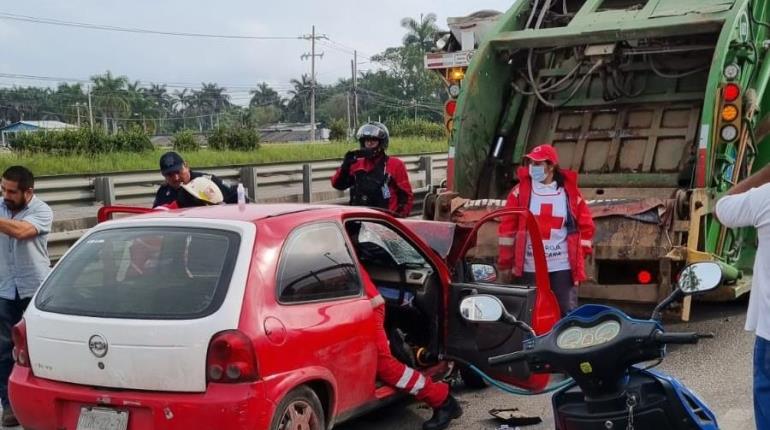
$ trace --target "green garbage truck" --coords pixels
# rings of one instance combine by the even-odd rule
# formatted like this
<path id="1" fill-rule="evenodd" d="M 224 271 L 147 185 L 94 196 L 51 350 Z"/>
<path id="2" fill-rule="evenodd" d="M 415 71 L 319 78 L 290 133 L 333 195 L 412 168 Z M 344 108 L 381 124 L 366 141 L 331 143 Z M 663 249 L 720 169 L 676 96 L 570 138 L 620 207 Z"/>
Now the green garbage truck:
<path id="1" fill-rule="evenodd" d="M 757 242 L 753 229 L 726 230 L 713 216 L 714 201 L 729 187 L 770 161 L 770 145 L 765 138 L 769 127 L 770 97 L 766 93 L 770 70 L 770 4 L 762 0 L 520 0 L 497 21 L 473 55 L 462 80 L 451 127 L 447 186 L 429 197 L 425 217 L 455 221 L 463 207 L 488 208 L 503 201 L 516 180 L 515 171 L 525 153 L 534 146 L 549 142 L 557 148 L 562 166 L 579 172 L 580 186 L 591 207 L 597 227 L 593 254 L 586 263 L 590 280 L 579 289 L 582 298 L 646 304 L 657 303 L 670 292 L 678 268 L 693 261 L 718 260 L 736 270 L 712 300 L 732 300 L 748 292 Z"/>

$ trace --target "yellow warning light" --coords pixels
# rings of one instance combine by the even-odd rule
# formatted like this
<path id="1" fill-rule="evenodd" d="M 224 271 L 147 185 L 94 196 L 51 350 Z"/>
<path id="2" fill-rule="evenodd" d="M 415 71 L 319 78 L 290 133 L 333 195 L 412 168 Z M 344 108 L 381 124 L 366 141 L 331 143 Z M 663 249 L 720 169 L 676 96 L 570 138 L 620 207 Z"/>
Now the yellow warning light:
<path id="1" fill-rule="evenodd" d="M 723 120 L 727 122 L 731 122 L 735 120 L 738 116 L 738 110 L 736 106 L 731 104 L 728 104 L 723 107 L 721 115 Z"/>
<path id="2" fill-rule="evenodd" d="M 465 70 L 461 68 L 454 68 L 452 69 L 451 69 L 449 74 L 450 78 L 450 80 L 455 81 L 460 81 L 464 78 L 465 72 Z"/>

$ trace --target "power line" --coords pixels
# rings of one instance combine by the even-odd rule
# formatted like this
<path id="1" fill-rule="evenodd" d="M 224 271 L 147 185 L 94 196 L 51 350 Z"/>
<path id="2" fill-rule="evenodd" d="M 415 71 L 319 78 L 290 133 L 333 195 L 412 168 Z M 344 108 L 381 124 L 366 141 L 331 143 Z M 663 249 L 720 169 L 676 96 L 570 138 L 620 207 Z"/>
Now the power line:
<path id="1" fill-rule="evenodd" d="M 64 77 L 48 76 L 14 73 L 0 73 L 0 78 L 16 79 L 38 81 L 46 81 L 62 83 L 68 83 L 72 82 L 84 84 L 94 84 L 91 79 L 84 78 Z M 137 80 L 133 82 L 138 82 L 145 87 L 153 85 L 158 85 L 165 86 L 169 88 L 187 88 L 191 89 L 198 88 L 202 88 L 202 83 L 180 82 L 161 82 L 150 80 Z M 226 88 L 249 90 L 256 89 L 257 85 L 239 84 L 229 84 L 225 83 L 221 85 Z M 290 84 L 272 83 L 261 81 L 269 84 L 272 89 L 290 89 L 294 87 Z"/>
<path id="2" fill-rule="evenodd" d="M 0 13 L 0 19 L 33 23 L 96 30 L 158 35 L 184 37 L 248 40 L 302 40 L 303 36 L 267 36 L 245 35 L 217 34 L 190 32 L 167 31 L 130 27 L 126 27 L 61 20 L 23 15 L 4 13 Z"/>

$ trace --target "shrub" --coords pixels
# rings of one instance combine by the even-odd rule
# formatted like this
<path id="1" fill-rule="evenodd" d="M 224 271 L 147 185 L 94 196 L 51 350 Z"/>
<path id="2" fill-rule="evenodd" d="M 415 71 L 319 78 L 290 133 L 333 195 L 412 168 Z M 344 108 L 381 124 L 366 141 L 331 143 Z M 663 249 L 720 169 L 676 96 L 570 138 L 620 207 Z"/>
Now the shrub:
<path id="1" fill-rule="evenodd" d="M 197 151 L 200 149 L 200 145 L 196 139 L 192 131 L 188 130 L 183 130 L 174 134 L 172 138 L 173 149 L 177 151 L 184 151 L 188 152 L 193 151 Z"/>
<path id="2" fill-rule="evenodd" d="M 58 155 L 93 155 L 118 151 L 129 152 L 139 152 L 148 151 L 153 149 L 149 136 L 140 129 L 132 129 L 125 131 L 120 131 L 114 135 L 108 135 L 101 129 L 91 130 L 87 128 L 45 132 L 44 131 L 18 134 L 10 139 L 9 144 L 13 150 L 19 152 L 46 153 Z"/>
<path id="3" fill-rule="evenodd" d="M 329 127 L 330 129 L 330 134 L 329 138 L 333 141 L 342 141 L 347 140 L 348 136 L 348 130 L 346 121 L 342 119 L 337 119 L 332 121 Z"/>
<path id="4" fill-rule="evenodd" d="M 260 137 L 258 132 L 252 128 L 248 128 L 237 126 L 227 128 L 223 127 L 216 128 L 208 137 L 208 142 L 209 148 L 217 150 L 230 150 L 249 151 L 258 149 L 260 146 Z"/>
<path id="5" fill-rule="evenodd" d="M 150 138 L 147 133 L 140 128 L 136 127 L 120 132 L 114 135 L 109 136 L 113 142 L 111 151 L 138 152 L 151 151 L 153 148 Z"/>
<path id="6" fill-rule="evenodd" d="M 442 124 L 419 119 L 416 121 L 409 119 L 400 119 L 387 124 L 392 137 L 420 137 L 428 139 L 442 139 L 447 137 L 447 133 L 445 128 Z"/>

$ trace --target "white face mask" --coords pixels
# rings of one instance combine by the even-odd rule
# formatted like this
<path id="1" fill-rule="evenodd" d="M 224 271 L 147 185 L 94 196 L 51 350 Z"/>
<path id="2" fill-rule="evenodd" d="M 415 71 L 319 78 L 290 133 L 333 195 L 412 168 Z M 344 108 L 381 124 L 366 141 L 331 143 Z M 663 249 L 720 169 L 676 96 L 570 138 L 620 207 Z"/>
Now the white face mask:
<path id="1" fill-rule="evenodd" d="M 545 171 L 545 165 L 529 165 L 529 172 L 530 176 L 533 180 L 537 182 L 542 183 L 546 180 L 547 175 Z"/>

